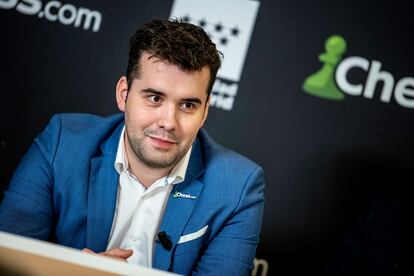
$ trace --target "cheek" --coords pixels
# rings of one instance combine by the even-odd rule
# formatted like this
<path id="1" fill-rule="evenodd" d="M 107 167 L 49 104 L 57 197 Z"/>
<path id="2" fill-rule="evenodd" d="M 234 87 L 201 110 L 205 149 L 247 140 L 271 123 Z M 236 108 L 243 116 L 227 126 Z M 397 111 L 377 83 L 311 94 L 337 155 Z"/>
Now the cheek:
<path id="1" fill-rule="evenodd" d="M 185 136 L 185 138 L 189 140 L 193 140 L 197 134 L 202 125 L 202 120 L 196 120 L 198 121 L 191 120 L 189 120 L 182 124 L 182 131 Z"/>
<path id="2" fill-rule="evenodd" d="M 127 105 L 127 108 L 125 113 L 127 117 L 129 125 L 130 124 L 132 124 L 132 126 L 139 127 L 139 126 L 144 127 L 146 127 L 150 125 L 154 122 L 156 117 L 153 111 L 146 110 L 145 108 L 138 107 L 138 105 L 133 106 L 132 102 L 130 105 Z"/>

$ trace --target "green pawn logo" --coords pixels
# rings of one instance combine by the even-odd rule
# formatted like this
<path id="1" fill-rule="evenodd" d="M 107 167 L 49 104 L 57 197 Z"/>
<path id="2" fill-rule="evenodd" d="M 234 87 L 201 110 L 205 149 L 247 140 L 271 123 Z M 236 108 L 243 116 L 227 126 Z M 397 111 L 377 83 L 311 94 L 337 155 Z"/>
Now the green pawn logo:
<path id="1" fill-rule="evenodd" d="M 325 48 L 326 52 L 319 55 L 319 60 L 323 63 L 323 67 L 318 71 L 307 78 L 304 83 L 303 87 L 304 91 L 311 95 L 327 99 L 334 100 L 343 100 L 345 96 L 338 88 L 336 85 L 334 77 L 335 69 L 338 63 L 342 60 L 342 56 L 346 50 L 346 41 L 342 37 L 337 35 L 333 35 L 328 38 L 325 43 Z"/>

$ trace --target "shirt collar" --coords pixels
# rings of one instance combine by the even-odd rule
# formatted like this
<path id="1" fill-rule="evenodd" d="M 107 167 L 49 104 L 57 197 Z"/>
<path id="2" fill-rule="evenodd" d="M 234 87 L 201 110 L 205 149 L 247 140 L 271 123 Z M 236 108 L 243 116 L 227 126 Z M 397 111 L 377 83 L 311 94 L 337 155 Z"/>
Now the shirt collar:
<path id="1" fill-rule="evenodd" d="M 189 160 L 191 155 L 192 145 L 185 155 L 176 165 L 172 170 L 168 176 L 166 176 L 165 181 L 166 184 L 177 184 L 182 182 L 185 180 L 185 176 L 188 166 Z M 129 166 L 128 159 L 125 153 L 124 137 L 125 133 L 125 126 L 124 126 L 121 133 L 120 137 L 115 161 L 114 166 L 119 175 L 125 170 L 128 171 Z"/>

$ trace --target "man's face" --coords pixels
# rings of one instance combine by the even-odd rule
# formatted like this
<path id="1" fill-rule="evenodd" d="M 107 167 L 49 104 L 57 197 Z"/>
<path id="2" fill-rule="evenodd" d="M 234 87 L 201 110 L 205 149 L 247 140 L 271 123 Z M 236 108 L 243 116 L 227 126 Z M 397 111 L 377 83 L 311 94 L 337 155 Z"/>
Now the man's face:
<path id="1" fill-rule="evenodd" d="M 119 109 L 125 112 L 125 119 L 127 139 L 125 139 L 129 158 L 134 158 L 149 168 L 172 168 L 186 153 L 192 144 L 198 131 L 202 126 L 208 114 L 207 90 L 210 74 L 208 67 L 203 68 L 200 72 L 185 72 L 178 67 L 153 57 L 149 59 L 149 53 L 143 53 L 140 60 L 140 76 L 132 81 L 128 92 L 126 77 L 122 77 L 119 81 L 117 87 L 117 101 Z"/>

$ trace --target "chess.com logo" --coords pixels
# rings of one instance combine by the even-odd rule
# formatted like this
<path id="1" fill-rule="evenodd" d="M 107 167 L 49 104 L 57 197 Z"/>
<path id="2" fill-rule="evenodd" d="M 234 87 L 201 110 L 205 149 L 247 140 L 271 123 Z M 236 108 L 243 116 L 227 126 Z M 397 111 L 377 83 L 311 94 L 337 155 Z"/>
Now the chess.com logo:
<path id="1" fill-rule="evenodd" d="M 373 99 L 377 85 L 382 83 L 382 90 L 380 90 L 380 102 L 389 103 L 393 96 L 396 102 L 400 105 L 407 108 L 414 108 L 414 78 L 410 77 L 406 77 L 401 79 L 396 82 L 392 74 L 386 71 L 381 71 L 381 62 L 376 60 L 370 61 L 362 57 L 355 56 L 346 58 L 342 60 L 342 56 L 346 50 L 346 42 L 341 36 L 335 35 L 327 39 L 325 45 L 325 53 L 320 54 L 319 59 L 323 64 L 321 69 L 307 78 L 303 85 L 304 91 L 314 96 L 332 100 L 344 100 L 345 94 L 353 96 L 362 96 L 368 99 Z M 358 69 L 368 73 L 364 84 L 361 83 L 355 84 L 348 81 L 348 73 L 353 69 Z"/>
<path id="2" fill-rule="evenodd" d="M 102 17 L 101 12 L 82 7 L 78 8 L 71 4 L 67 3 L 63 4 L 58 1 L 50 1 L 44 5 L 41 0 L 23 0 L 19 2 L 19 0 L 0 0 L 0 8 L 5 9 L 15 9 L 19 12 L 26 15 L 36 15 L 40 18 L 44 18 L 50 21 L 55 21 L 65 25 L 72 25 L 75 27 L 81 27 L 85 30 L 92 29 L 93 32 L 98 32 L 100 28 Z"/>
<path id="3" fill-rule="evenodd" d="M 220 69 L 217 74 L 217 78 L 211 96 L 210 105 L 228 111 L 232 110 L 237 95 L 238 85 L 244 64 L 259 6 L 259 1 L 243 0 L 212 0 L 208 1 L 202 0 L 175 0 L 171 12 L 170 17 L 179 19 L 202 27 L 223 54 L 224 58 Z"/>

